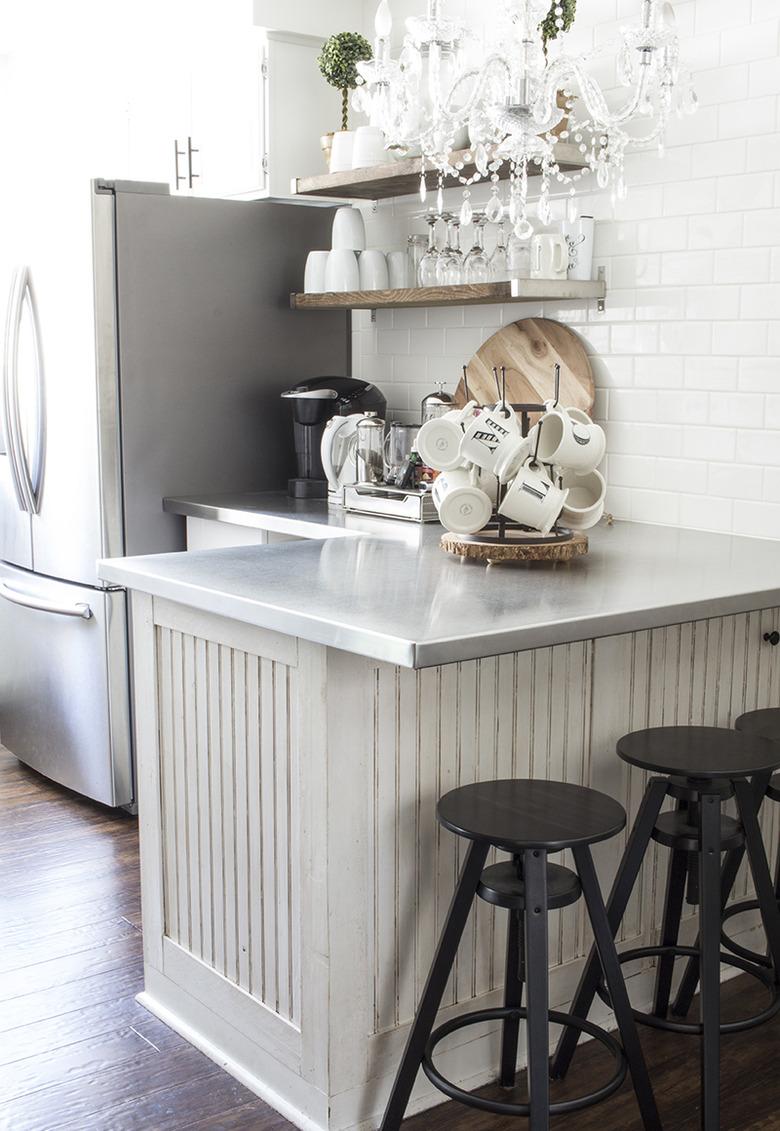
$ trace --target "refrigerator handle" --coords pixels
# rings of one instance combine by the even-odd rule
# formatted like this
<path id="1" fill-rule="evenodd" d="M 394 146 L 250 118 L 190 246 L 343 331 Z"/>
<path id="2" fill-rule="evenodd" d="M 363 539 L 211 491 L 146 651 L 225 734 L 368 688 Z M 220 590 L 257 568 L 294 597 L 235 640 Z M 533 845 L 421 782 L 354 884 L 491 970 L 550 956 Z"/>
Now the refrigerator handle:
<path id="1" fill-rule="evenodd" d="M 8 304 L 5 327 L 2 378 L 2 396 L 0 400 L 0 410 L 2 414 L 3 431 L 6 439 L 11 478 L 18 506 L 21 511 L 31 513 L 28 499 L 25 493 L 19 460 L 16 430 L 17 415 L 15 411 L 16 395 L 16 358 L 12 343 L 14 325 L 18 326 L 22 296 L 22 269 L 18 268 L 13 275 Z"/>
<path id="2" fill-rule="evenodd" d="M 45 438 L 45 392 L 40 330 L 37 308 L 29 267 L 20 267 L 15 271 L 6 327 L 4 397 L 9 450 L 16 473 L 20 506 L 31 514 L 38 514 L 40 507 L 40 496 L 43 474 Z M 19 383 L 18 362 L 20 333 L 25 304 L 29 308 L 34 347 L 37 421 L 33 470 L 29 467 L 22 437 L 21 412 L 19 402 Z"/>
<path id="3" fill-rule="evenodd" d="M 89 619 L 93 616 L 91 607 L 85 603 L 63 604 L 47 601 L 15 589 L 6 582 L 0 580 L 0 596 L 12 603 L 33 609 L 57 615 Z"/>

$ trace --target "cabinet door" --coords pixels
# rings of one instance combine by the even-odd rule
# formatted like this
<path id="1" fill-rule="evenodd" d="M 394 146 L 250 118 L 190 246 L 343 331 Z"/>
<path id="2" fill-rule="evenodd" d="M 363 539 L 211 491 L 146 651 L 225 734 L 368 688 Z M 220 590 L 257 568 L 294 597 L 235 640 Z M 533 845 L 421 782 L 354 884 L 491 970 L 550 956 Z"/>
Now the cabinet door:
<path id="1" fill-rule="evenodd" d="M 172 191 L 189 191 L 187 150 L 187 138 L 191 133 L 192 111 L 191 76 L 191 44 L 193 33 L 184 5 L 178 0 L 168 0 L 162 5 L 145 0 L 123 8 L 120 23 L 125 48 L 120 82 L 125 93 L 128 146 L 129 178 L 137 180 L 155 181 L 169 184 Z M 177 158 L 175 153 L 176 144 L 182 152 L 178 157 L 179 182 L 176 181 Z"/>
<path id="2" fill-rule="evenodd" d="M 192 62 L 192 143 L 198 151 L 193 157 L 194 184 L 193 191 L 212 196 L 258 194 L 265 189 L 264 97 L 265 93 L 265 40 L 260 32 L 248 23 L 225 20 L 224 14 L 206 23 L 201 41 L 194 50 Z"/>

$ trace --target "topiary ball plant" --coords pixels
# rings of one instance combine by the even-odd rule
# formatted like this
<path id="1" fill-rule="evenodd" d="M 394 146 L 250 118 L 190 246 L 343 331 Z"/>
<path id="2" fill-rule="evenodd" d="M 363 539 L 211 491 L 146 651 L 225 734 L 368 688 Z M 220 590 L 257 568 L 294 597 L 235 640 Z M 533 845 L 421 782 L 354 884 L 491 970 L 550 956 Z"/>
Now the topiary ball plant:
<path id="1" fill-rule="evenodd" d="M 576 0 L 553 0 L 549 12 L 540 25 L 545 51 L 548 42 L 555 39 L 561 32 L 569 30 L 574 21 L 576 13 Z"/>
<path id="2" fill-rule="evenodd" d="M 342 32 L 332 36 L 326 41 L 318 58 L 318 64 L 321 72 L 328 83 L 342 91 L 342 130 L 348 130 L 348 104 L 349 90 L 357 88 L 359 77 L 356 64 L 361 61 L 369 61 L 373 56 L 371 45 L 361 34 L 350 32 Z"/>

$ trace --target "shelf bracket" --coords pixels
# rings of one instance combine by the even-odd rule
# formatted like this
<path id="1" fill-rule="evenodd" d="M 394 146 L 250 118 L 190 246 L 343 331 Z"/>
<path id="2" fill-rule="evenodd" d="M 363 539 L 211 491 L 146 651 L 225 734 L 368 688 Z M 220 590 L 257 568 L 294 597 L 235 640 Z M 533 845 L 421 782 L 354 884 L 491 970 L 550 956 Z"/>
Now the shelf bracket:
<path id="1" fill-rule="evenodd" d="M 605 266 L 599 266 L 597 273 L 598 280 L 602 282 L 606 282 L 606 270 Z M 597 308 L 599 313 L 604 313 L 606 308 L 606 301 L 605 297 L 598 299 Z"/>

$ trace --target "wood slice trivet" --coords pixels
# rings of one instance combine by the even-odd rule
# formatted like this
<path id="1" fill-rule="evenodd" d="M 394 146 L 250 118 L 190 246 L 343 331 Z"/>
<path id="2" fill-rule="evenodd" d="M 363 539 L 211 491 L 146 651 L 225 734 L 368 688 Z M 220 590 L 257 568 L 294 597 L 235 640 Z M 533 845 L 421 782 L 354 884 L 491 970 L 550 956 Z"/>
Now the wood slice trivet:
<path id="1" fill-rule="evenodd" d="M 547 319 L 523 319 L 502 328 L 483 344 L 468 364 L 467 373 L 471 398 L 482 404 L 495 404 L 498 398 L 492 367 L 506 366 L 507 402 L 540 404 L 554 396 L 554 365 L 561 364 L 560 403 L 565 407 L 576 407 L 591 415 L 595 396 L 595 388 L 590 361 L 580 340 L 572 330 L 563 324 Z M 455 403 L 460 406 L 466 403 L 465 385 L 462 378 L 455 393 Z"/>
<path id="2" fill-rule="evenodd" d="M 441 543 L 442 550 L 453 555 L 486 563 L 535 561 L 566 562 L 588 553 L 588 539 L 586 535 L 577 532 L 572 534 L 569 538 L 535 543 L 527 539 L 512 541 L 510 534 L 505 541 L 499 542 L 495 540 L 483 542 L 449 533 L 442 534 Z"/>

